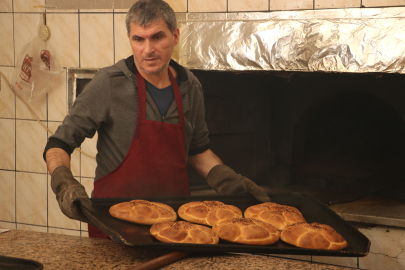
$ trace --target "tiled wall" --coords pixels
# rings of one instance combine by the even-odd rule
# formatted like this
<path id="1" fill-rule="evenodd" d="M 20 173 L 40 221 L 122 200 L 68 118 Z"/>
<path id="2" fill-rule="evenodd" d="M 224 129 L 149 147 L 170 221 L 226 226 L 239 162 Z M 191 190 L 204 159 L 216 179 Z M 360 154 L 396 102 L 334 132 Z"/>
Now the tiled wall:
<path id="1" fill-rule="evenodd" d="M 49 133 L 37 122 L 28 109 L 9 89 L 2 79 L 0 95 L 0 205 L 0 227 L 87 236 L 87 225 L 67 218 L 61 212 L 49 184 L 50 179 L 42 155 Z M 114 12 L 110 10 L 47 10 L 46 20 L 51 34 L 49 44 L 61 67 L 100 67 L 114 64 L 117 60 L 132 54 L 126 40 L 124 20 L 126 11 Z M 10 81 L 21 50 L 29 41 L 35 32 L 37 23 L 43 16 L 45 0 L 0 0 L 0 70 Z M 48 94 L 29 104 L 36 115 L 51 131 L 55 131 L 64 118 L 67 109 L 66 72 L 57 77 L 54 88 Z M 72 170 L 77 179 L 85 186 L 88 193 L 92 191 L 95 164 L 94 160 L 75 151 L 72 156 Z M 92 156 L 96 154 L 96 137 L 84 142 L 81 149 Z M 121 25 L 120 29 L 114 29 L 115 25 Z"/>
<path id="2" fill-rule="evenodd" d="M 23 103 L 15 97 L 2 79 L 0 97 L 0 227 L 84 236 L 88 236 L 87 225 L 67 218 L 61 213 L 49 184 L 50 179 L 42 155 L 49 133 L 37 122 Z M 53 48 L 59 64 L 64 67 L 97 68 L 113 64 L 119 60 L 130 55 L 131 51 L 127 40 L 124 22 L 126 10 L 58 10 L 48 9 L 46 17 L 51 36 L 49 43 Z M 0 71 L 11 80 L 17 58 L 22 48 L 34 33 L 38 21 L 44 11 L 45 0 L 0 0 Z M 300 9 L 385 6 L 405 5 L 404 0 L 288 0 L 167 0 L 176 12 L 238 12 Z M 54 89 L 38 101 L 30 104 L 37 116 L 54 132 L 66 114 L 66 76 L 63 74 L 57 78 L 58 82 Z M 86 188 L 89 194 L 92 189 L 95 165 L 95 160 L 76 152 L 72 156 L 72 172 Z M 293 256 L 293 258 L 355 267 L 359 267 L 358 258 L 349 258 L 341 259 L 324 257 L 320 258 L 308 256 Z M 94 156 L 96 138 L 86 140 L 81 149 Z M 363 259 L 359 265 L 371 269 L 375 264 Z"/>

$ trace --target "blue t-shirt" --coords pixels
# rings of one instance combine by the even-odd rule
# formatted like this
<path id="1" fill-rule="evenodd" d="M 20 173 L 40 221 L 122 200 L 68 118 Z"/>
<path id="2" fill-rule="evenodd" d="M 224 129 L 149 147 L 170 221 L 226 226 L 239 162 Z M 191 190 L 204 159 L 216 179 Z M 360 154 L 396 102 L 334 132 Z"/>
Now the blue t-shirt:
<path id="1" fill-rule="evenodd" d="M 169 86 L 165 88 L 160 89 L 156 87 L 152 84 L 146 80 L 145 79 L 145 84 L 147 92 L 150 94 L 157 106 L 159 110 L 162 117 L 164 117 L 166 114 L 170 106 L 174 99 L 174 94 L 172 85 Z M 176 81 L 178 85 L 179 83 L 178 78 L 176 76 Z"/>

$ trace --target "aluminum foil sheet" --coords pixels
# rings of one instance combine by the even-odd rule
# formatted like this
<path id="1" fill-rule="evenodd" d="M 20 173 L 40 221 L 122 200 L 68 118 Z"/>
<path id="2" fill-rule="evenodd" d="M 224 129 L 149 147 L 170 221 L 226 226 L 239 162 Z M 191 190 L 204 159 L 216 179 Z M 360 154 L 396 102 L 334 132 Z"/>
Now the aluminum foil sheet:
<path id="1" fill-rule="evenodd" d="M 228 71 L 312 71 L 364 73 L 369 72 L 404 73 L 405 57 L 405 8 L 398 8 L 348 9 L 296 11 L 258 13 L 191 13 L 177 14 L 180 31 L 180 40 L 174 55 L 176 61 L 190 69 Z"/>

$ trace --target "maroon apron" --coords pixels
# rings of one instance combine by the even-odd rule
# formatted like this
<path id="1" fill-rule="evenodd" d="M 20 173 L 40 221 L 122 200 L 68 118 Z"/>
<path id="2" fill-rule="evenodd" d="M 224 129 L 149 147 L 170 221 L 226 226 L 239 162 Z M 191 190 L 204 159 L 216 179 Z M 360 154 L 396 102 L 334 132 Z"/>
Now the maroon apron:
<path id="1" fill-rule="evenodd" d="M 138 110 L 138 118 L 132 142 L 127 154 L 117 168 L 94 183 L 94 198 L 125 197 L 171 196 L 190 195 L 186 164 L 184 121 L 181 92 L 169 68 L 169 75 L 173 89 L 179 117 L 179 124 L 170 124 L 162 122 L 149 120 L 145 120 L 146 108 L 146 90 L 144 78 L 137 72 L 138 94 L 139 103 Z M 89 224 L 88 228 L 90 237 L 99 238 L 108 238 L 101 230 L 96 227 Z"/>

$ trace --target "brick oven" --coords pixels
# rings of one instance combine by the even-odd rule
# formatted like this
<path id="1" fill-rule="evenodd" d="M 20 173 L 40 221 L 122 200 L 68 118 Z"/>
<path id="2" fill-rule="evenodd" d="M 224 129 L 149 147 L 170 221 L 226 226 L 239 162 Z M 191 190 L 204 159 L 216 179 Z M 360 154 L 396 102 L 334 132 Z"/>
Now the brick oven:
<path id="1" fill-rule="evenodd" d="M 273 192 L 305 192 L 313 195 L 343 216 L 348 220 L 394 226 L 405 226 L 404 208 L 402 188 L 405 176 L 405 94 L 402 88 L 404 84 L 405 27 L 404 8 L 388 8 L 384 9 L 358 9 L 260 13 L 178 14 L 181 37 L 175 56 L 176 60 L 193 71 L 202 83 L 204 91 L 207 123 L 210 131 L 211 149 L 221 157 L 226 164 Z M 189 171 L 190 184 L 196 193 L 207 188 L 205 182 L 190 166 Z M 348 209 L 364 209 L 354 215 Z"/>

